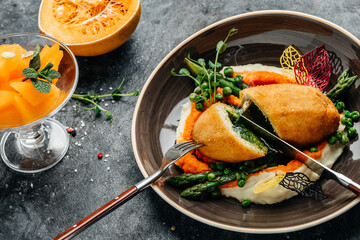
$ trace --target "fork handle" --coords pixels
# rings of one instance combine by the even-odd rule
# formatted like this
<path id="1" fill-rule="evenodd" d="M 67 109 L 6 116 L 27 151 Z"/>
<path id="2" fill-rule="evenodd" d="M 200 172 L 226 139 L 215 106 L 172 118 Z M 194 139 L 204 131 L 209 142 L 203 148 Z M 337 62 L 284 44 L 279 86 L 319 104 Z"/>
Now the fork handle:
<path id="1" fill-rule="evenodd" d="M 110 213 L 118 207 L 125 203 L 125 202 L 129 200 L 140 192 L 138 188 L 136 186 L 132 186 L 127 190 L 110 201 L 74 225 L 61 234 L 54 238 L 54 240 L 61 240 L 70 239 L 72 238 L 103 217 Z"/>
<path id="2" fill-rule="evenodd" d="M 63 240 L 72 238 L 103 217 L 110 213 L 117 208 L 136 195 L 152 183 L 156 181 L 163 173 L 165 169 L 159 169 L 154 173 L 136 184 L 98 209 L 71 227 L 61 234 L 54 238 L 54 240 Z"/>

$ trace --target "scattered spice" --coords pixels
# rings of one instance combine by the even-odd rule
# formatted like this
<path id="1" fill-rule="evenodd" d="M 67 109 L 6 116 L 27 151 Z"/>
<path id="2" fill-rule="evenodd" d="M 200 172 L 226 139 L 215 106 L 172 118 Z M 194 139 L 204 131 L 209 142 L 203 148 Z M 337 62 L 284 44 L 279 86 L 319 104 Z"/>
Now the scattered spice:
<path id="1" fill-rule="evenodd" d="M 76 135 L 76 130 L 72 130 L 71 134 L 74 138 Z"/>
<path id="2" fill-rule="evenodd" d="M 67 128 L 66 131 L 74 137 L 76 136 L 76 130 L 75 129 Z"/>

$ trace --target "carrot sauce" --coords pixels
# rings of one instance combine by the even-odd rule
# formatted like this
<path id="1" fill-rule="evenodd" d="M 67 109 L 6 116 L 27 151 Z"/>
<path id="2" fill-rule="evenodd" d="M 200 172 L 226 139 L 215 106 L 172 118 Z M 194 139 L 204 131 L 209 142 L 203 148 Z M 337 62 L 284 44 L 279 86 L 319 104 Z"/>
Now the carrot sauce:
<path id="1" fill-rule="evenodd" d="M 260 85 L 271 84 L 288 83 L 292 83 L 294 82 L 290 80 L 292 79 L 287 78 L 282 74 L 272 72 L 264 71 L 245 71 L 241 72 L 235 72 L 233 73 L 233 77 L 237 76 L 235 75 L 240 75 L 244 78 L 242 79 L 244 83 L 250 86 L 255 86 Z"/>

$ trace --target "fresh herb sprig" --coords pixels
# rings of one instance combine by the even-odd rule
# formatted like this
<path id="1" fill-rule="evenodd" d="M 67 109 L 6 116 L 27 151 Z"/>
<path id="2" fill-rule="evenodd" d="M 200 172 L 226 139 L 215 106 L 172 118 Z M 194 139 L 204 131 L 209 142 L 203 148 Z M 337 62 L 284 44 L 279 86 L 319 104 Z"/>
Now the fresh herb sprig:
<path id="1" fill-rule="evenodd" d="M 40 51 L 40 46 L 37 44 L 34 50 L 34 52 L 30 60 L 29 64 L 29 68 L 27 68 L 23 69 L 22 73 L 26 78 L 22 80 L 25 81 L 30 79 L 32 84 L 36 90 L 42 93 L 46 93 L 50 92 L 51 88 L 51 84 L 53 79 L 60 78 L 61 74 L 53 68 L 53 64 L 50 62 L 41 70 L 39 70 L 41 66 Z"/>
<path id="2" fill-rule="evenodd" d="M 84 103 L 93 105 L 93 107 L 88 108 L 83 106 L 79 104 L 78 106 L 83 109 L 86 110 L 95 110 L 96 115 L 97 114 L 101 114 L 99 113 L 104 112 L 106 117 L 109 122 L 112 122 L 113 118 L 113 116 L 110 111 L 104 108 L 99 105 L 99 100 L 102 98 L 112 97 L 114 100 L 118 100 L 126 96 L 138 96 L 140 91 L 136 90 L 135 90 L 130 93 L 122 93 L 121 91 L 121 87 L 125 80 L 125 78 L 123 78 L 123 79 L 119 86 L 112 93 L 101 95 L 95 94 L 90 94 L 88 93 L 83 95 L 79 94 L 73 94 L 71 99 L 75 99 L 80 101 Z"/>
<path id="3" fill-rule="evenodd" d="M 196 102 L 196 108 L 201 112 L 204 108 L 204 104 L 208 107 L 215 103 L 215 99 L 217 100 L 221 99 L 220 95 L 217 99 L 216 97 L 216 89 L 220 84 L 218 79 L 225 79 L 226 77 L 217 71 L 223 66 L 218 61 L 219 55 L 224 52 L 228 48 L 226 43 L 229 38 L 230 37 L 236 34 L 238 30 L 233 27 L 228 33 L 226 39 L 218 42 L 216 48 L 216 54 L 214 63 L 209 60 L 208 63 L 208 68 L 207 68 L 205 60 L 201 58 L 197 60 L 192 59 L 189 54 L 184 61 L 188 68 L 182 68 L 177 74 L 173 68 L 170 73 L 175 76 L 188 77 L 194 80 L 196 87 L 194 91 L 189 97 L 191 101 Z M 236 86 L 232 86 L 236 88 Z M 211 96 L 213 93 L 213 97 Z"/>

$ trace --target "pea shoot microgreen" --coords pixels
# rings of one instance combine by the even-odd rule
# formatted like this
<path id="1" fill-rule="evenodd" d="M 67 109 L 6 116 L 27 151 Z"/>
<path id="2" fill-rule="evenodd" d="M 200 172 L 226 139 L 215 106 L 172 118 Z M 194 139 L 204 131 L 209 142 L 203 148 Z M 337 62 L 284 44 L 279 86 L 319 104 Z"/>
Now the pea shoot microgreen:
<path id="1" fill-rule="evenodd" d="M 196 102 L 198 107 L 196 108 L 199 110 L 203 109 L 203 103 L 208 107 L 215 103 L 216 95 L 216 90 L 219 85 L 218 78 L 225 78 L 222 74 L 217 71 L 222 68 L 222 64 L 218 62 L 219 55 L 226 51 L 227 47 L 226 43 L 229 37 L 230 37 L 237 33 L 238 29 L 232 28 L 228 33 L 224 41 L 219 41 L 216 46 L 216 52 L 215 61 L 213 62 L 209 60 L 208 63 L 208 68 L 206 68 L 206 62 L 204 59 L 200 58 L 197 60 L 190 58 L 190 52 L 184 61 L 188 68 L 182 68 L 177 74 L 173 68 L 171 71 L 172 75 L 175 76 L 187 77 L 191 78 L 200 89 L 197 94 L 201 94 L 197 97 L 192 93 L 191 101 Z"/>
<path id="2" fill-rule="evenodd" d="M 37 44 L 35 48 L 32 56 L 29 63 L 29 67 L 24 69 L 23 69 L 22 73 L 26 78 L 22 80 L 25 81 L 30 79 L 30 80 L 32 84 L 36 90 L 43 93 L 47 93 L 50 92 L 51 88 L 51 84 L 53 79 L 60 78 L 61 74 L 53 68 L 53 64 L 50 62 L 41 70 L 39 70 L 41 66 L 40 51 L 40 46 Z"/>
<path id="3" fill-rule="evenodd" d="M 136 90 L 135 90 L 130 93 L 123 93 L 121 92 L 121 88 L 125 80 L 125 78 L 123 78 L 123 79 L 119 86 L 112 93 L 101 95 L 88 93 L 83 95 L 79 94 L 73 94 L 71 99 L 75 99 L 86 104 L 90 104 L 94 106 L 89 108 L 88 108 L 78 104 L 79 107 L 85 110 L 94 110 L 96 114 L 101 114 L 99 113 L 104 112 L 106 117 L 109 122 L 112 122 L 113 118 L 113 116 L 110 111 L 104 108 L 99 105 L 99 100 L 102 98 L 112 97 L 114 100 L 118 100 L 126 96 L 138 96 L 140 91 Z"/>

